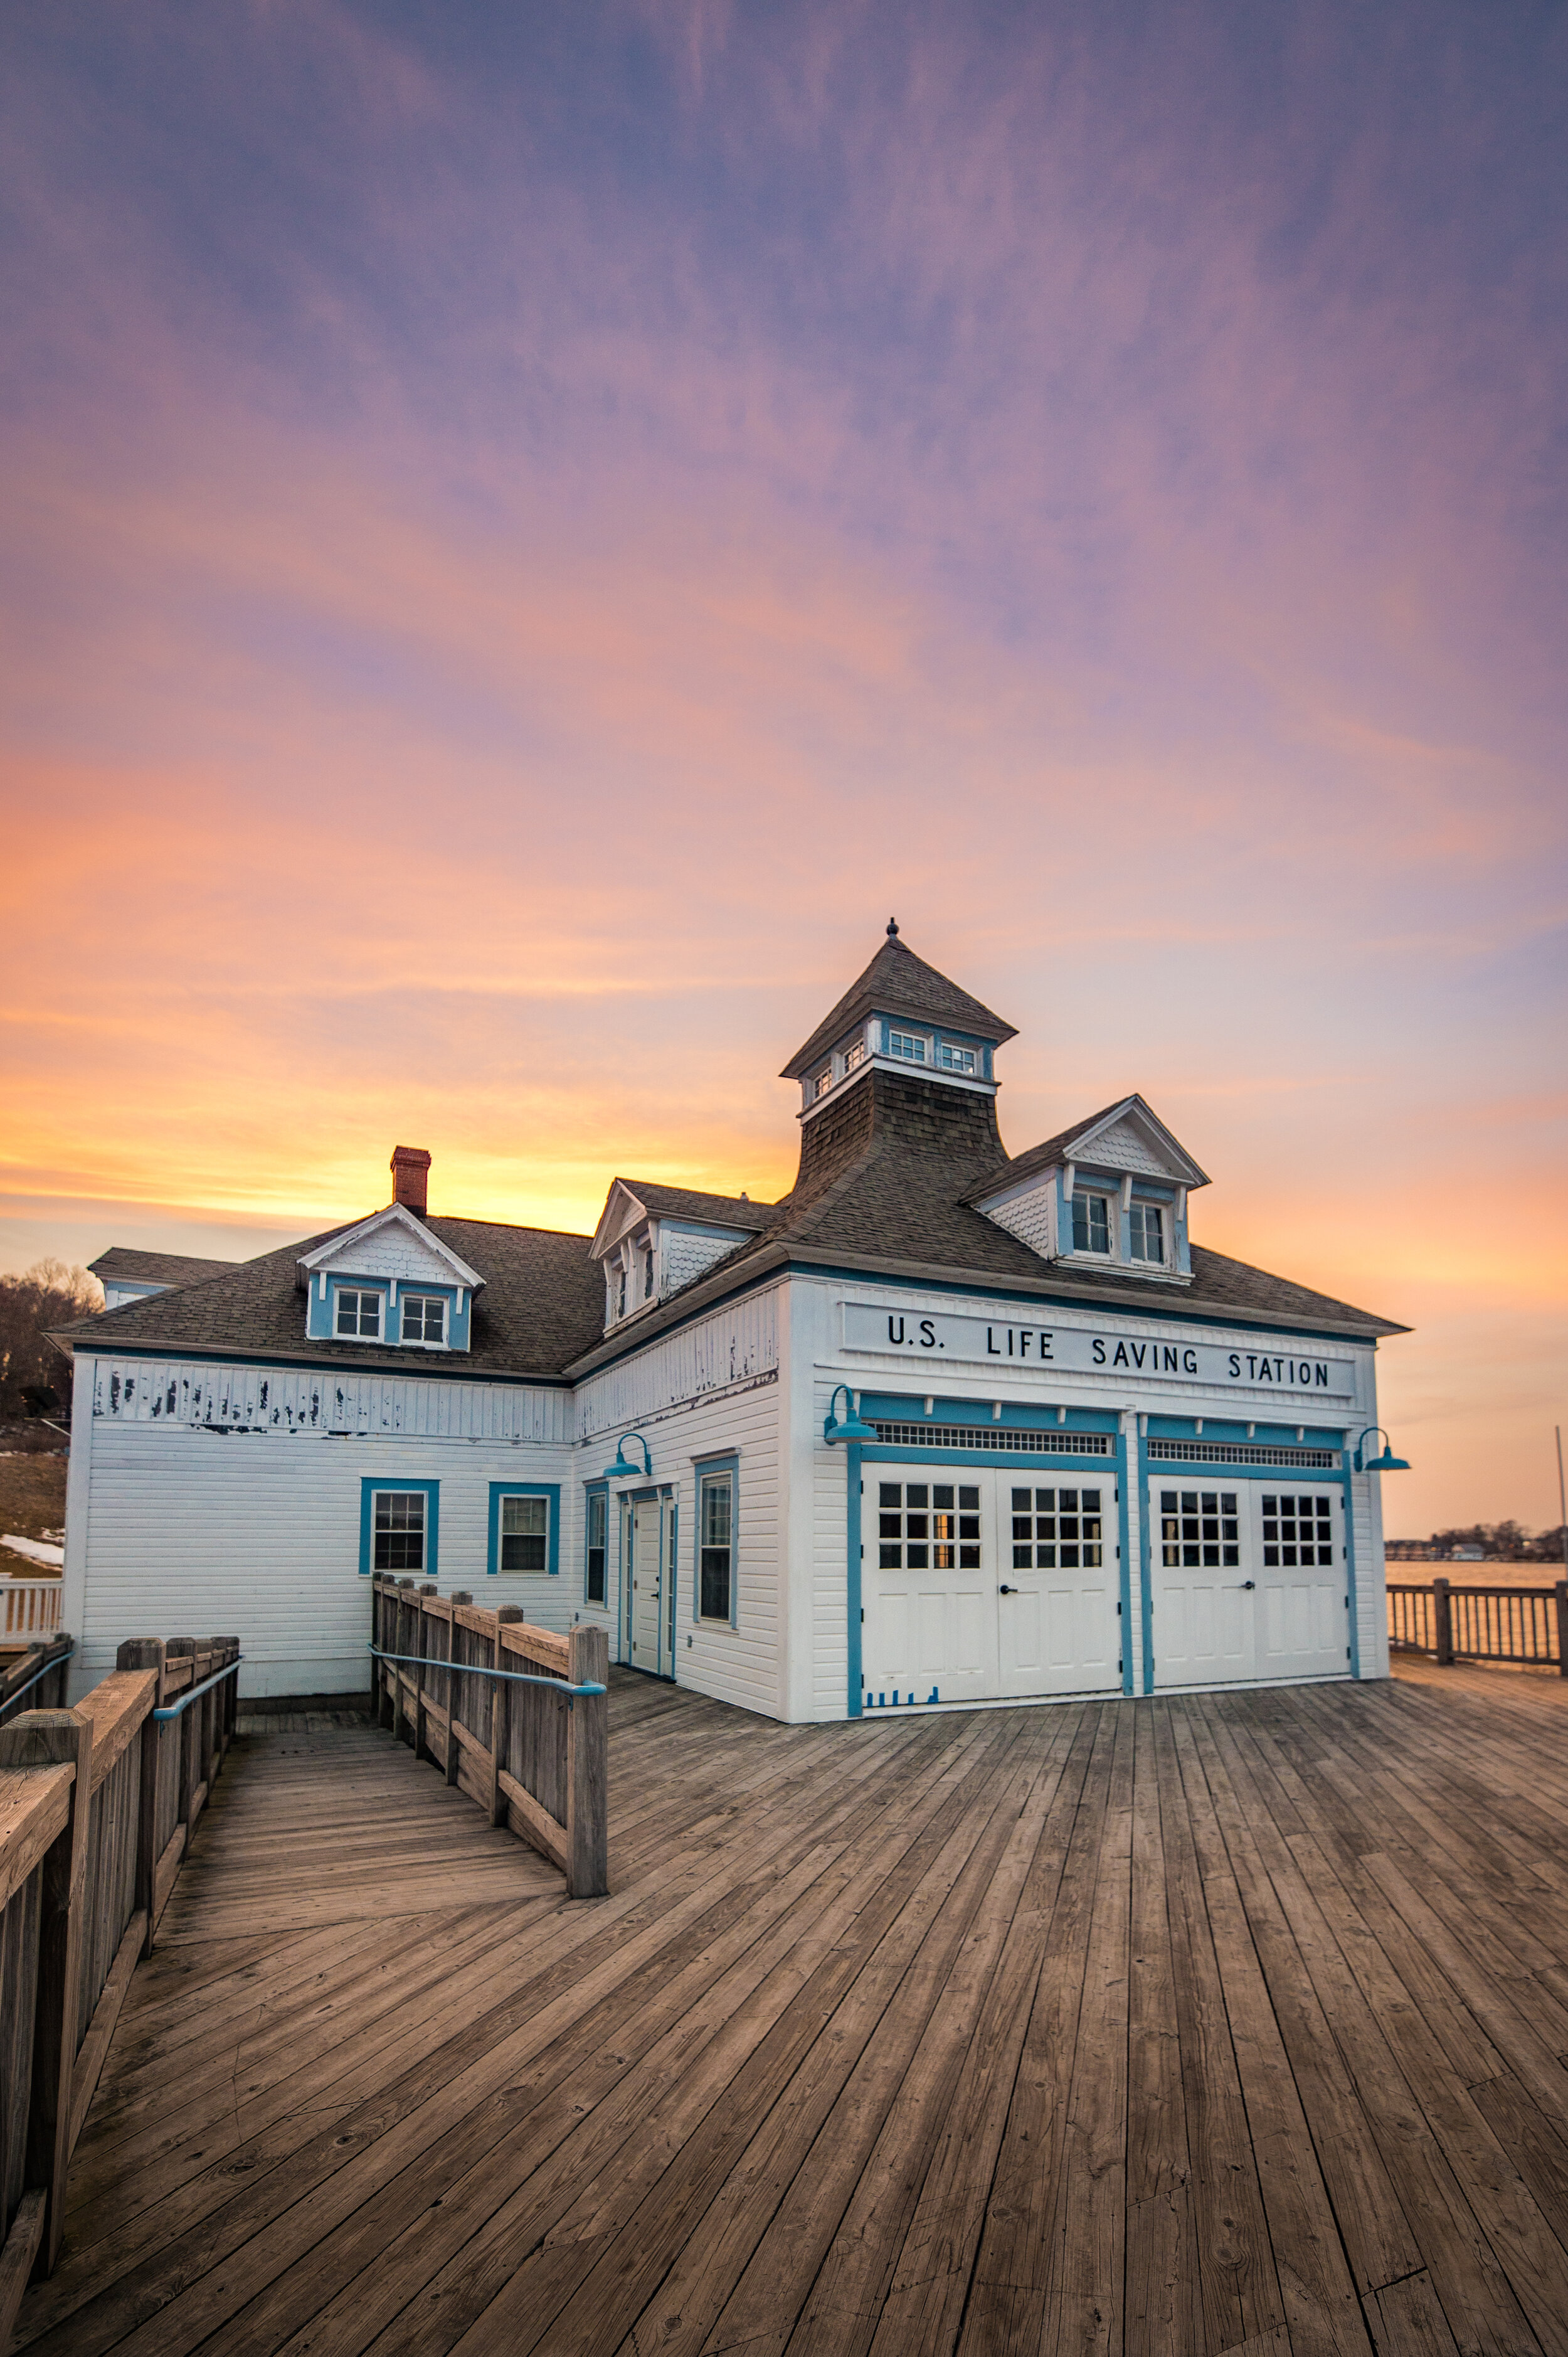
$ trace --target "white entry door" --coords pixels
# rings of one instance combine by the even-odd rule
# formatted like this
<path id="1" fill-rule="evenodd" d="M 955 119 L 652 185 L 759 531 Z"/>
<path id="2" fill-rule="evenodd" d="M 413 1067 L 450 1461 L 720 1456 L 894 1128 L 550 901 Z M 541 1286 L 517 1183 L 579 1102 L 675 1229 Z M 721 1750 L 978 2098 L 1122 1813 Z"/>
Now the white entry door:
<path id="1" fill-rule="evenodd" d="M 1270 1678 L 1346 1673 L 1348 1658 L 1348 1572 L 1342 1491 L 1337 1487 L 1308 1485 L 1283 1493 L 1251 1484 L 1255 1495 L 1253 1562 L 1257 1565 L 1258 1675 Z"/>
<path id="2" fill-rule="evenodd" d="M 1256 1578 L 1250 1567 L 1251 1501 L 1241 1491 L 1159 1485 L 1149 1496 L 1154 1523 L 1151 1551 L 1153 1652 L 1155 1686 L 1189 1686 L 1251 1679 L 1256 1675 L 1255 1627 Z"/>
<path id="3" fill-rule="evenodd" d="M 1004 1479 L 1008 1539 L 999 1587 L 1000 1693 L 1008 1696 L 1103 1690 L 1119 1683 L 1121 1671 L 1115 1543 L 1105 1540 L 1107 1509 L 1113 1501 L 1113 1486 L 1078 1482 L 1023 1485 L 1015 1475 Z"/>
<path id="4" fill-rule="evenodd" d="M 631 1665 L 656 1674 L 661 1671 L 660 1633 L 662 1623 L 662 1519 L 660 1500 L 650 1498 L 635 1501 L 628 1510 L 630 1524 L 628 1549 L 631 1580 Z"/>
<path id="5" fill-rule="evenodd" d="M 996 1559 L 993 1483 L 952 1468 L 952 1479 L 886 1479 L 873 1467 L 876 1478 L 875 1538 L 866 1545 L 867 1573 L 862 1582 L 866 1612 L 862 1655 L 868 1707 L 985 1699 L 998 1693 Z"/>

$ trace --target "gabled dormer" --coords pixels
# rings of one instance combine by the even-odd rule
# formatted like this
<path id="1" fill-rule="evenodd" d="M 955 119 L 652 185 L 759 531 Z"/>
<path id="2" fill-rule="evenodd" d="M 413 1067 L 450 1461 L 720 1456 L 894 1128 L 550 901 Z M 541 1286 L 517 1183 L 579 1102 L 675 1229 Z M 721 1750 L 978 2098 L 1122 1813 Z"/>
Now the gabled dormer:
<path id="1" fill-rule="evenodd" d="M 404 1196 L 417 1193 L 417 1208 L 406 1200 L 397 1201 L 300 1257 L 297 1278 L 306 1296 L 306 1335 L 309 1340 L 443 1352 L 468 1351 L 473 1299 L 486 1281 L 433 1232 L 424 1220 L 424 1174 L 430 1163 L 428 1155 L 400 1147 L 393 1158 L 394 1181 Z"/>
<path id="2" fill-rule="evenodd" d="M 1016 1030 L 907 948 L 890 919 L 885 941 L 875 958 L 786 1067 L 781 1077 L 799 1081 L 802 1090 L 801 1119 L 808 1121 L 849 1084 L 879 1068 L 992 1097 L 995 1096 L 994 1053 Z"/>
<path id="3" fill-rule="evenodd" d="M 656 1307 L 777 1219 L 776 1206 L 752 1202 L 746 1195 L 733 1198 L 618 1178 L 614 1180 L 590 1248 L 590 1255 L 601 1267 L 605 1287 L 605 1331 Z"/>
<path id="4" fill-rule="evenodd" d="M 1048 1261 L 1180 1286 L 1191 1281 L 1187 1206 L 1190 1190 L 1211 1182 L 1141 1097 L 1135 1093 L 1010 1161 L 969 1192 L 964 1200 Z"/>

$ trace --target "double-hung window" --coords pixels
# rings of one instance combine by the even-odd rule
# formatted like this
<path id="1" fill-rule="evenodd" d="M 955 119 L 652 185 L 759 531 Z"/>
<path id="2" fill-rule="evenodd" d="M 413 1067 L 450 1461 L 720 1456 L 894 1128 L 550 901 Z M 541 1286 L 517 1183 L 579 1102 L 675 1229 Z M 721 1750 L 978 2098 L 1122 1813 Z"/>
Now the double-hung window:
<path id="1" fill-rule="evenodd" d="M 337 1290 L 335 1334 L 340 1338 L 379 1339 L 381 1335 L 381 1296 L 379 1291 L 340 1288 Z"/>
<path id="2" fill-rule="evenodd" d="M 705 1620 L 730 1621 L 733 1618 L 734 1592 L 735 1474 L 732 1469 L 702 1473 L 699 1479 L 698 1518 L 698 1564 L 699 1617 Z"/>
<path id="3" fill-rule="evenodd" d="M 374 1495 L 372 1566 L 377 1573 L 420 1573 L 425 1569 L 426 1498 L 424 1491 L 378 1491 Z"/>
<path id="4" fill-rule="evenodd" d="M 588 1491 L 586 1501 L 586 1540 L 585 1599 L 589 1604 L 603 1606 L 607 1601 L 607 1492 L 601 1489 Z"/>
<path id="5" fill-rule="evenodd" d="M 1156 1204 L 1134 1200 L 1130 1207 L 1131 1256 L 1136 1261 L 1163 1265 L 1165 1259 L 1164 1217 L 1162 1208 Z"/>
<path id="6" fill-rule="evenodd" d="M 446 1341 L 446 1301 L 439 1296 L 403 1294 L 401 1303 L 401 1332 L 403 1342 L 441 1345 Z"/>
<path id="7" fill-rule="evenodd" d="M 499 1501 L 499 1566 L 501 1572 L 544 1572 L 549 1568 L 549 1499 L 542 1495 L 505 1495 Z"/>
<path id="8" fill-rule="evenodd" d="M 1072 1198 L 1073 1250 L 1077 1252 L 1109 1254 L 1111 1251 L 1110 1202 L 1106 1196 L 1075 1188 Z"/>
<path id="9" fill-rule="evenodd" d="M 890 1057 L 919 1064 L 927 1062 L 927 1040 L 919 1035 L 889 1028 L 887 1051 Z"/>

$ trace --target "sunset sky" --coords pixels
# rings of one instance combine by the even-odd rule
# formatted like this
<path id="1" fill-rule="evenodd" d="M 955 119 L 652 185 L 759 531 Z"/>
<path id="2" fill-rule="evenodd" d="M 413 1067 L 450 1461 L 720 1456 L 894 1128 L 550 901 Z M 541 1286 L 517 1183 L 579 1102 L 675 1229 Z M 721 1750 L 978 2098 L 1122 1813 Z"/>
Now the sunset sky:
<path id="1" fill-rule="evenodd" d="M 1137 1088 L 1216 1179 L 1193 1205 L 1197 1238 L 1412 1325 L 1380 1354 L 1384 1417 L 1414 1471 L 1385 1485 L 1389 1528 L 1558 1512 L 1552 1425 L 1567 1416 L 1563 890 L 1568 807 L 1568 13 L 1549 5 L 327 5 L 327 0 L 15 0 L 0 34 L 0 544 L 4 952 L 0 1267 L 130 1243 L 242 1256 L 384 1202 L 394 1141 L 433 1151 L 432 1209 L 589 1230 L 615 1172 L 775 1197 L 794 1174 L 797 1092 L 774 1076 L 897 918 L 908 943 L 1020 1027 L 1001 1061 L 1003 1131 L 1013 1151 Z"/>

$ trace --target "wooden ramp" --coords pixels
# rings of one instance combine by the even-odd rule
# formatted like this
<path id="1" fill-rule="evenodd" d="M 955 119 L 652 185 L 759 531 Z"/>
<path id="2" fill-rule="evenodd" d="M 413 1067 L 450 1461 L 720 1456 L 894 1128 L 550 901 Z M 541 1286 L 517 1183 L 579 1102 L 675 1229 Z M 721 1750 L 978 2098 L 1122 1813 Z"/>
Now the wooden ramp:
<path id="1" fill-rule="evenodd" d="M 20 2345 L 69 2357 L 110 2352 L 581 2357 L 1092 2351 L 1265 2357 L 1321 2352 L 1568 2352 L 1568 1724 L 1563 1680 L 1419 1666 L 1389 1685 L 1038 1708 L 793 1730 L 618 1674 L 611 1715 L 611 1897 L 569 1904 L 559 1878 L 380 1732 L 323 1721 L 240 1737 L 151 1960 L 136 1975 L 76 2162 L 62 2264 L 23 2308 Z"/>

